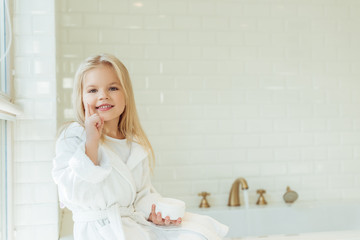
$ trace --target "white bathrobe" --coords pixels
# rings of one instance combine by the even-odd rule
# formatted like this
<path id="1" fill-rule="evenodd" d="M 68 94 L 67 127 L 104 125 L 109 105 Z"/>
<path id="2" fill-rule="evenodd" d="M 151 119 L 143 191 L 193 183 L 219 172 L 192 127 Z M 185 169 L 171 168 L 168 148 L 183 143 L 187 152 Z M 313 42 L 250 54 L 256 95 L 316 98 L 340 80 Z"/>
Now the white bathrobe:
<path id="1" fill-rule="evenodd" d="M 95 166 L 85 153 L 86 134 L 84 128 L 77 123 L 72 123 L 60 136 L 56 145 L 56 156 L 53 161 L 54 165 L 52 173 L 55 182 L 58 186 L 59 198 L 61 206 L 65 206 L 73 212 L 74 226 L 74 240 L 142 240 L 179 239 L 195 240 L 199 239 L 218 240 L 225 236 L 228 230 L 226 226 L 207 216 L 190 213 L 186 213 L 180 226 L 157 226 L 147 220 L 151 211 L 151 207 L 160 196 L 151 185 L 148 155 L 141 145 L 131 142 L 131 152 L 126 163 L 104 142 L 99 148 L 98 154 L 99 166 Z"/>

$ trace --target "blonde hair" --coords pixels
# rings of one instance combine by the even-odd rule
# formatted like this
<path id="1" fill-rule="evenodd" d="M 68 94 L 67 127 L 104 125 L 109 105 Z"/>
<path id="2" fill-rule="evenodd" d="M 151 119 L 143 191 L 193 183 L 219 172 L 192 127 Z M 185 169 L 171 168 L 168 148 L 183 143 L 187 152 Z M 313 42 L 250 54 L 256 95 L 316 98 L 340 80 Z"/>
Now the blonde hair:
<path id="1" fill-rule="evenodd" d="M 109 54 L 100 54 L 88 58 L 79 66 L 75 75 L 73 93 L 72 98 L 75 115 L 77 122 L 84 127 L 85 117 L 85 110 L 82 99 L 83 95 L 83 81 L 86 73 L 91 70 L 101 65 L 107 66 L 113 69 L 119 80 L 125 96 L 125 108 L 123 113 L 121 114 L 118 126 L 120 132 L 126 137 L 127 141 L 135 141 L 144 147 L 144 149 L 150 154 L 150 168 L 153 169 L 155 162 L 155 157 L 153 149 L 144 131 L 141 126 L 137 112 L 135 102 L 131 81 L 128 71 L 121 61 L 114 56 Z"/>

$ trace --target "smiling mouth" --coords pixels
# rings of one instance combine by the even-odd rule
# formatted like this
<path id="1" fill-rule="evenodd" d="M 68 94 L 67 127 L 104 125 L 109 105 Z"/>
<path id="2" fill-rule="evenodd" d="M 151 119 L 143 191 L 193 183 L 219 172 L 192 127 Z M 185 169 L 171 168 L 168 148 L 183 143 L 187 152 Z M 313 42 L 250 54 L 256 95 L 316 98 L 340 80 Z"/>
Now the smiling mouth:
<path id="1" fill-rule="evenodd" d="M 102 105 L 98 107 L 95 108 L 100 110 L 104 109 L 108 109 L 114 107 L 114 105 Z"/>

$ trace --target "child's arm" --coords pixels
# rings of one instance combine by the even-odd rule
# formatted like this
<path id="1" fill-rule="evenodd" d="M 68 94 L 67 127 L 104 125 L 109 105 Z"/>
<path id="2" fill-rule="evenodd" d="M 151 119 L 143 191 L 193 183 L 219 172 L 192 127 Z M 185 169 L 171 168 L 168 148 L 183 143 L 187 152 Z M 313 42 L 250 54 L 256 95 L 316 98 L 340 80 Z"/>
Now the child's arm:
<path id="1" fill-rule="evenodd" d="M 77 124 L 73 124 L 61 134 L 56 143 L 56 155 L 53 161 L 53 165 L 52 174 L 56 184 L 63 185 L 75 194 L 79 191 L 72 189 L 73 185 L 78 188 L 78 184 L 85 185 L 88 183 L 92 184 L 101 182 L 111 173 L 111 167 L 107 162 L 99 160 L 99 165 L 95 166 L 85 151 L 86 138 L 84 132 L 84 128 Z"/>
<path id="2" fill-rule="evenodd" d="M 86 155 L 90 158 L 94 165 L 99 165 L 98 158 L 98 152 L 99 142 L 104 124 L 104 120 L 95 112 L 96 110 L 94 106 L 90 106 L 89 104 L 85 103 L 84 102 L 85 108 L 85 126 L 86 136 L 85 151 Z"/>
<path id="3" fill-rule="evenodd" d="M 60 201 L 66 205 L 70 203 L 85 206 L 92 205 L 96 199 L 87 197 L 96 194 L 97 188 L 94 188 L 94 184 L 101 183 L 111 173 L 112 168 L 108 162 L 101 159 L 102 154 L 99 152 L 99 165 L 95 166 L 89 157 L 85 153 L 86 134 L 83 127 L 77 123 L 73 123 L 62 132 L 56 142 L 56 155 L 53 160 L 52 176 L 58 187 Z"/>

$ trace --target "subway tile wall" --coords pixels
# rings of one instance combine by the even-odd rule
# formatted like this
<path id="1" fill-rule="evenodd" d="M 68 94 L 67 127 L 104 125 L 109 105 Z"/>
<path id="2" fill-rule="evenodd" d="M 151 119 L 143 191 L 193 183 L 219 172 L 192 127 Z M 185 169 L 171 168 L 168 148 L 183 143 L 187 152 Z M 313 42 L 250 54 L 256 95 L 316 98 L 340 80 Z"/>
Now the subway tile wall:
<path id="1" fill-rule="evenodd" d="M 9 1 L 12 5 L 13 33 L 13 49 L 14 75 L 15 100 L 25 113 L 17 118 L 14 136 L 14 204 L 14 232 L 11 239 L 24 240 L 53 240 L 58 239 L 58 210 L 57 189 L 51 177 L 52 159 L 54 155 L 54 150 L 56 131 L 56 105 L 55 22 L 55 6 L 53 0 L 18 0 Z"/>
<path id="2" fill-rule="evenodd" d="M 144 127 L 156 151 L 157 163 L 153 178 L 154 185 L 163 195 L 183 199 L 190 206 L 197 206 L 200 201 L 199 192 L 208 190 L 210 205 L 226 206 L 231 183 L 238 177 L 245 177 L 249 185 L 250 202 L 255 203 L 257 198 L 256 189 L 265 188 L 268 203 L 281 202 L 287 186 L 297 191 L 302 201 L 345 199 L 360 199 L 360 83 L 359 78 L 360 2 L 353 0 L 296 0 L 292 1 L 280 0 L 194 0 L 79 0 L 75 1 L 63 0 L 56 2 L 57 68 L 58 126 L 72 118 L 70 98 L 72 78 L 79 63 L 87 56 L 102 52 L 112 53 L 119 57 L 129 69 L 133 82 L 139 114 Z M 42 81 L 43 75 L 35 85 L 30 82 L 20 91 L 23 96 L 34 94 L 34 88 L 41 92 L 53 88 L 53 82 Z M 32 63 L 21 57 L 23 75 L 27 74 Z M 25 103 L 36 111 L 44 108 L 41 102 Z M 39 58 L 39 70 L 48 68 L 43 58 Z M 25 42 L 38 32 L 32 32 L 21 39 Z M 50 125 L 41 119 L 34 126 Z M 46 31 L 48 24 L 38 27 L 36 31 Z M 47 112 L 36 116 L 49 117 Z M 34 123 L 24 120 L 26 126 Z M 40 38 L 37 46 L 42 46 Z M 17 31 L 30 31 L 26 28 Z M 44 175 L 45 183 L 49 179 Z M 33 175 L 32 181 L 38 181 Z"/>

